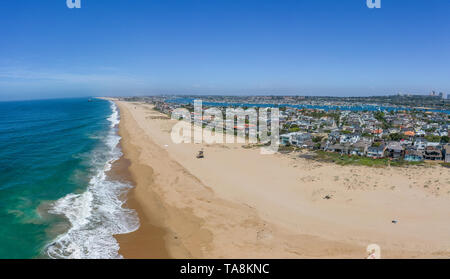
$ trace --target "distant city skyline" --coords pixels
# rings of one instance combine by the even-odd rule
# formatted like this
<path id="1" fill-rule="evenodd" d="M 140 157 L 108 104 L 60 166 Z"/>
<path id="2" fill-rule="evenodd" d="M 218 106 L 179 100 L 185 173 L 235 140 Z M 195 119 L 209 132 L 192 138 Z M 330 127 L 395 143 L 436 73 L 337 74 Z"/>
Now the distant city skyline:
<path id="1" fill-rule="evenodd" d="M 16 0 L 3 3 L 0 16 L 2 43 L 0 47 L 0 101 L 9 100 L 96 96 L 152 95 L 157 94 L 240 95 L 363 96 L 395 95 L 399 93 L 427 95 L 432 91 L 444 92 L 444 98 L 450 91 L 450 38 L 447 33 L 450 28 L 450 2 L 437 0 L 383 1 L 381 9 L 368 9 L 365 0 L 352 1 L 274 0 L 219 1 L 177 0 L 128 1 L 122 0 L 102 1 L 84 0 L 81 9 L 68 9 L 65 1 L 44 1 Z"/>

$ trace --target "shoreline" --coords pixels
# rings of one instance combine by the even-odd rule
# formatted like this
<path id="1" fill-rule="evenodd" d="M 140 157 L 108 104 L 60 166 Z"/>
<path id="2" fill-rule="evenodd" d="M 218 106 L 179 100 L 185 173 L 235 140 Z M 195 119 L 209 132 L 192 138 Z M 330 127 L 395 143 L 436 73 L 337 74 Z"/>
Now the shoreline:
<path id="1" fill-rule="evenodd" d="M 364 258 L 366 245 L 373 243 L 380 244 L 385 258 L 440 258 L 450 256 L 450 245 L 446 228 L 443 224 L 448 218 L 448 199 L 450 176 L 438 168 L 378 169 L 371 170 L 364 167 L 337 166 L 333 164 L 312 162 L 286 154 L 279 154 L 262 157 L 257 150 L 243 150 L 242 146 L 190 145 L 175 145 L 170 142 L 169 133 L 173 121 L 164 119 L 147 104 L 114 100 L 121 113 L 119 130 L 124 158 L 130 161 L 126 164 L 135 187 L 129 192 L 127 205 L 138 210 L 141 223 L 147 222 L 155 229 L 156 241 L 151 229 L 141 228 L 136 232 L 116 237 L 121 247 L 119 253 L 129 258 L 174 258 Z M 197 160 L 194 155 L 200 147 L 205 148 L 206 160 Z M 402 221 L 396 225 L 390 223 L 396 217 Z M 328 194 L 333 197 L 327 201 L 321 197 Z M 439 182 L 430 180 L 435 176 L 439 177 Z M 153 256 L 149 256 L 149 249 L 153 249 Z M 236 173 L 231 178 L 227 173 Z"/>
<path id="2" fill-rule="evenodd" d="M 135 145 L 133 141 L 137 135 L 144 135 L 136 130 L 137 126 L 129 112 L 119 103 L 113 99 L 120 110 L 121 120 L 119 124 L 119 132 L 123 156 L 117 166 L 115 174 L 120 176 L 124 175 L 128 177 L 134 187 L 128 192 L 126 206 L 137 211 L 140 221 L 140 228 L 136 231 L 128 234 L 114 235 L 120 246 L 119 252 L 124 258 L 137 259 L 159 259 L 182 258 L 199 258 L 202 254 L 200 247 L 209 245 L 209 241 L 204 236 L 209 234 L 201 229 L 201 220 L 192 215 L 189 211 L 169 205 L 164 201 L 162 193 L 158 192 L 154 180 L 155 174 L 150 164 L 142 164 L 139 158 L 143 147 Z M 133 137 L 130 136 L 130 129 L 133 129 Z M 160 153 L 161 150 L 154 150 Z M 190 246 L 188 250 L 185 246 Z M 153 145 L 154 149 L 158 147 Z"/>
<path id="3" fill-rule="evenodd" d="M 170 258 L 166 246 L 164 238 L 166 234 L 165 230 L 157 225 L 151 216 L 148 215 L 137 200 L 136 182 L 130 169 L 132 163 L 127 157 L 136 152 L 135 147 L 130 144 L 125 144 L 128 140 L 128 135 L 122 119 L 119 124 L 119 134 L 121 139 L 119 144 L 123 154 L 120 159 L 113 163 L 112 168 L 109 175 L 115 179 L 124 181 L 133 186 L 126 194 L 126 197 L 121 197 L 126 200 L 124 206 L 134 210 L 137 214 L 140 222 L 138 230 L 134 232 L 126 234 L 114 235 L 120 246 L 118 253 L 125 258 L 146 259 L 166 259 Z"/>

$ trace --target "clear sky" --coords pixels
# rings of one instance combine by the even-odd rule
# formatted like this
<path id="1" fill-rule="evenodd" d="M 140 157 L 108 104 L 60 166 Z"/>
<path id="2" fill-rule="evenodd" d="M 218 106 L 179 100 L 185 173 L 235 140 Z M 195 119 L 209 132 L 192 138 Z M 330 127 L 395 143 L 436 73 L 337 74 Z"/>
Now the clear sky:
<path id="1" fill-rule="evenodd" d="M 450 93 L 450 0 L 381 0 L 382 9 L 367 9 L 366 0 L 113 0 L 81 0 L 82 9 L 67 9 L 66 0 L 2 0 L 0 6 L 0 100 L 81 96 L 162 94 L 251 94 L 360 96 L 394 94 L 398 92 L 426 93 L 432 90 Z"/>

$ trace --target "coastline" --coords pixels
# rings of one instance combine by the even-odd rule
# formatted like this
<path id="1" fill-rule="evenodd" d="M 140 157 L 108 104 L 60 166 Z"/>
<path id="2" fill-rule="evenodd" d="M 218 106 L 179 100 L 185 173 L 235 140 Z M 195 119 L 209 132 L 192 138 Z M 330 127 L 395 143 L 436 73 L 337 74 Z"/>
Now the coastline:
<path id="1" fill-rule="evenodd" d="M 138 103 L 116 102 L 122 115 L 119 127 L 124 160 L 122 169 L 127 169 L 135 187 L 129 192 L 127 205 L 138 212 L 142 227 L 134 233 L 116 236 L 120 246 L 120 253 L 126 258 L 353 258 L 364 258 L 366 245 L 378 242 L 382 247 L 384 256 L 394 258 L 431 258 L 448 257 L 450 253 L 447 232 L 442 224 L 448 217 L 448 184 L 444 180 L 450 178 L 438 168 L 386 169 L 387 175 L 383 174 L 383 170 L 372 170 L 366 167 L 344 167 L 323 163 L 314 163 L 280 154 L 261 158 L 256 150 L 244 150 L 239 146 L 202 146 L 207 149 L 207 160 L 197 160 L 192 157 L 201 146 L 190 145 L 173 145 L 168 139 L 172 121 L 164 119 L 148 105 Z M 442 181 L 431 183 L 423 189 L 415 186 L 413 182 L 428 184 L 428 178 L 441 174 Z M 237 156 L 250 162 L 260 161 L 255 168 L 235 161 Z M 392 225 L 389 218 L 401 218 L 401 225 Z M 330 192 L 333 197 L 331 201 L 325 201 L 320 197 Z M 221 174 L 229 171 L 237 172 L 234 178 Z M 119 175 L 126 175 L 123 170 L 118 170 Z M 416 204 L 415 208 L 407 207 L 412 203 Z"/>
<path id="2" fill-rule="evenodd" d="M 128 192 L 126 205 L 138 213 L 140 220 L 140 228 L 132 233 L 121 235 L 115 235 L 120 247 L 119 253 L 125 258 L 163 258 L 202 258 L 202 247 L 207 247 L 210 243 L 207 231 L 201 228 L 201 220 L 186 210 L 167 204 L 158 186 L 154 183 L 155 174 L 150 164 L 143 164 L 139 158 L 142 151 L 142 146 L 135 145 L 134 140 L 148 140 L 138 127 L 126 108 L 120 102 L 114 101 L 121 111 L 121 120 L 119 124 L 119 131 L 123 155 L 116 168 L 116 175 L 123 175 L 128 176 L 134 186 L 132 190 Z M 155 148 L 155 155 L 153 163 L 157 164 L 162 157 L 158 148 L 150 142 L 151 147 Z M 174 171 L 168 168 L 169 174 Z"/>
<path id="3" fill-rule="evenodd" d="M 139 220 L 134 211 L 123 206 L 124 202 L 120 197 L 132 187 L 121 177 L 110 177 L 112 167 L 121 158 L 120 145 L 120 137 L 117 132 L 117 126 L 120 122 L 118 109 L 113 102 L 103 102 L 98 106 L 104 109 L 107 118 L 94 138 L 90 139 L 97 144 L 88 151 L 78 154 L 91 169 L 86 180 L 79 184 L 87 187 L 81 191 L 71 191 L 49 203 L 48 213 L 61 216 L 67 220 L 68 228 L 57 235 L 43 248 L 43 252 L 50 258 L 120 258 L 118 251 L 120 247 L 114 237 L 115 234 L 126 234 L 134 231 L 138 228 Z"/>
<path id="4" fill-rule="evenodd" d="M 114 235 L 120 246 L 118 253 L 126 258 L 147 259 L 166 259 L 170 257 L 166 248 L 164 238 L 166 234 L 165 230 L 158 225 L 153 217 L 142 207 L 137 198 L 138 193 L 135 180 L 131 171 L 131 162 L 129 158 L 135 156 L 137 151 L 135 146 L 129 143 L 129 137 L 123 119 L 119 124 L 119 133 L 121 140 L 119 144 L 123 154 L 121 158 L 114 163 L 109 175 L 115 179 L 123 181 L 133 186 L 123 198 L 126 199 L 124 206 L 134 210 L 138 215 L 140 224 L 138 229 L 134 232 L 126 234 Z M 152 173 L 149 171 L 147 179 L 151 180 Z"/>

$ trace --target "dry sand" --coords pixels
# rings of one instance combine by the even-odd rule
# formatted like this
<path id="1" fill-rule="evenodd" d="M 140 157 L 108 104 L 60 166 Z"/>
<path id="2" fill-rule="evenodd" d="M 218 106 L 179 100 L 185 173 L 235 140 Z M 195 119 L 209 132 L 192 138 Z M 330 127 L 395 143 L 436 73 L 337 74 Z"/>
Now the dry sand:
<path id="1" fill-rule="evenodd" d="M 322 163 L 300 158 L 297 153 L 268 155 L 261 155 L 258 149 L 244 149 L 241 144 L 214 145 L 196 144 L 173 144 L 170 135 L 171 128 L 176 122 L 153 110 L 151 105 L 116 101 L 121 111 L 120 131 L 124 156 L 120 172 L 127 173 L 136 186 L 129 194 L 128 206 L 137 210 L 141 220 L 141 227 L 137 232 L 117 236 L 121 249 L 119 253 L 129 258 L 365 258 L 367 245 L 374 243 L 380 245 L 382 258 L 450 258 L 450 170 L 440 166 L 376 168 L 357 166 L 340 166 L 329 163 Z M 203 147 L 205 151 L 205 159 L 196 159 L 195 155 Z M 323 199 L 328 194 L 332 199 Z M 399 220 L 396 225 L 391 220 Z"/>

